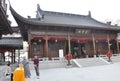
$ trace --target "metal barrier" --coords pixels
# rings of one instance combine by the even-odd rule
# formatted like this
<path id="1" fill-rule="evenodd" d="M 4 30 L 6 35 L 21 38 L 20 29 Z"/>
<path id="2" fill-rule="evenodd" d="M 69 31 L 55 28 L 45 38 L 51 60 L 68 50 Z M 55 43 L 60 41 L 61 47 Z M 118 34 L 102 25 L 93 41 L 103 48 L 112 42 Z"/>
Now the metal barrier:
<path id="1" fill-rule="evenodd" d="M 52 60 L 65 60 L 64 56 L 63 58 L 59 57 L 58 57 L 53 57 Z"/>
<path id="2" fill-rule="evenodd" d="M 107 57 L 106 54 L 100 54 L 99 57 Z M 113 58 L 115 56 L 120 56 L 120 54 L 112 54 Z"/>
<path id="3" fill-rule="evenodd" d="M 59 57 L 58 57 L 52 57 L 51 60 L 65 60 L 64 56 L 63 58 Z M 47 57 L 43 57 L 45 58 L 39 58 L 39 61 L 49 61 L 49 58 Z M 29 61 L 32 61 L 33 59 L 34 58 L 29 58 Z"/>

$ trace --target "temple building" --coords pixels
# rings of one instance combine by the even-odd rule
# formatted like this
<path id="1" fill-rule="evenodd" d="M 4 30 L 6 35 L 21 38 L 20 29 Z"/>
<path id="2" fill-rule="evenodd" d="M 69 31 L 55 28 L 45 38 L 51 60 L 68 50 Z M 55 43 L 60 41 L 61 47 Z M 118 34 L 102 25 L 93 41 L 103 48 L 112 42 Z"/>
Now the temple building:
<path id="1" fill-rule="evenodd" d="M 37 55 L 38 56 L 41 58 L 42 58 L 46 57 L 50 59 L 54 57 L 60 57 L 60 54 L 63 54 L 63 56 L 67 54 L 72 54 L 73 56 L 73 58 L 82 58 L 87 56 L 88 57 L 93 57 L 94 55 L 105 54 L 108 52 L 112 52 L 114 54 L 118 54 L 119 52 L 119 45 L 118 41 L 117 36 L 120 31 L 120 27 L 116 25 L 111 25 L 110 23 L 112 22 L 104 23 L 100 22 L 91 17 L 91 12 L 89 11 L 88 15 L 82 15 L 66 13 L 55 12 L 49 11 L 45 11 L 40 8 L 39 3 L 37 6 L 37 11 L 36 18 L 31 18 L 29 15 L 28 18 L 25 18 L 20 15 L 11 7 L 10 9 L 13 16 L 18 24 L 19 29 L 20 29 L 24 41 L 28 41 L 29 47 L 28 54 L 29 58 L 32 58 Z"/>
<path id="2" fill-rule="evenodd" d="M 0 66 L 2 63 L 3 65 L 5 61 L 10 61 L 10 60 L 6 60 L 6 59 L 8 56 L 11 60 L 11 63 L 15 63 L 16 56 L 17 56 L 15 51 L 18 50 L 23 49 L 23 41 L 22 37 L 5 37 L 3 36 L 12 35 L 14 33 L 18 33 L 19 32 L 19 28 L 17 27 L 11 27 L 11 22 L 12 21 L 8 20 L 8 12 L 7 14 L 8 6 L 9 6 L 6 2 L 6 0 L 0 0 Z M 9 53 L 8 55 L 6 58 L 5 53 L 8 52 Z M 19 56 L 20 54 L 20 52 L 18 51 Z"/>
<path id="3" fill-rule="evenodd" d="M 11 34 L 13 33 L 12 29 L 10 25 L 12 23 L 6 18 L 8 18 L 7 11 L 7 3 L 6 5 L 5 0 L 0 0 L 0 37 L 1 39 L 2 35 Z"/>

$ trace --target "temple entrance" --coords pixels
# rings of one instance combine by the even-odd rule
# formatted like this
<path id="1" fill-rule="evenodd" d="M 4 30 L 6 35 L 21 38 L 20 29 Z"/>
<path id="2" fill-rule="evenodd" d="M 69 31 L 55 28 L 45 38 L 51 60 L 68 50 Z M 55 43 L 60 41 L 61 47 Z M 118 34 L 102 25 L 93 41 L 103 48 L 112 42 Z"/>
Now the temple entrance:
<path id="1" fill-rule="evenodd" d="M 33 54 L 32 57 L 37 56 L 40 58 L 44 57 L 44 45 L 45 41 L 43 40 L 32 40 L 31 43 L 32 49 L 31 50 Z"/>
<path id="2" fill-rule="evenodd" d="M 111 40 L 110 43 L 110 48 L 113 54 L 116 54 L 117 52 L 117 47 L 116 40 Z"/>
<path id="3" fill-rule="evenodd" d="M 86 57 L 86 53 L 85 44 L 83 43 L 79 43 L 73 42 L 72 41 L 71 46 L 72 50 L 71 48 L 72 52 L 73 58 L 85 58 Z"/>
<path id="4" fill-rule="evenodd" d="M 81 56 L 82 58 L 86 58 L 86 50 L 84 42 L 83 44 L 80 44 L 81 48 Z"/>
<path id="5" fill-rule="evenodd" d="M 51 59 L 53 57 L 59 57 L 59 50 L 63 50 L 63 54 L 65 54 L 65 42 L 61 41 L 49 41 L 48 47 L 49 55 L 49 59 Z"/>
<path id="6" fill-rule="evenodd" d="M 74 43 L 74 41 L 71 45 L 72 49 L 72 52 L 73 58 L 79 58 L 80 57 L 80 53 L 79 48 L 80 50 L 79 45 L 78 43 Z"/>

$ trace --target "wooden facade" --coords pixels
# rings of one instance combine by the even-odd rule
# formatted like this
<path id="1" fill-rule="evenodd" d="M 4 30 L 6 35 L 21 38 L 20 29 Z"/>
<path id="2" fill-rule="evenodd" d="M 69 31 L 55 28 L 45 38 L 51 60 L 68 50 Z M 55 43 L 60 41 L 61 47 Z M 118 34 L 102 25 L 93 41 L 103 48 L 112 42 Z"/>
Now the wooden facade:
<path id="1" fill-rule="evenodd" d="M 41 10 L 38 4 L 37 14 L 37 18 L 31 18 L 29 17 L 28 19 L 21 16 L 17 13 L 15 11 L 11 6 L 11 11 L 20 28 L 23 38 L 26 41 L 28 41 L 29 47 L 29 58 L 33 58 L 36 55 L 42 58 L 45 57 L 47 57 L 51 59 L 53 57 L 59 57 L 59 50 L 63 50 L 64 55 L 68 54 L 72 54 L 74 58 L 79 57 L 77 58 L 87 57 L 84 54 L 85 51 L 88 57 L 93 57 L 94 55 L 105 54 L 108 52 L 117 53 L 119 53 L 119 47 L 117 39 L 117 33 L 119 33 L 120 32 L 120 28 L 117 26 L 110 25 L 103 23 L 100 22 L 92 18 L 90 11 L 89 14 L 87 16 L 71 14 L 54 12 L 46 11 Z"/>
<path id="2" fill-rule="evenodd" d="M 64 53 L 64 55 L 69 53 L 68 51 L 70 48 L 71 52 L 71 54 L 75 55 L 75 53 L 76 53 L 78 57 L 84 57 L 83 53 L 83 48 L 86 49 L 86 50 L 88 57 L 92 57 L 95 53 L 95 55 L 99 53 L 96 52 L 100 49 L 101 50 L 101 54 L 105 54 L 109 51 L 110 51 L 115 54 L 120 52 L 119 51 L 118 42 L 115 40 L 117 40 L 117 36 L 116 32 L 111 33 L 112 31 L 107 32 L 102 30 L 103 31 L 97 30 L 99 31 L 94 30 L 82 29 L 78 29 L 83 33 L 76 33 L 76 28 L 74 29 L 69 28 L 69 31 L 65 31 L 64 26 L 62 31 L 61 32 L 59 28 L 58 30 L 57 28 L 51 31 L 49 29 L 48 31 L 46 27 L 42 27 L 46 29 L 40 30 L 36 30 L 31 28 L 29 33 L 28 34 L 29 50 L 29 57 L 32 57 L 36 55 L 40 57 L 50 57 L 48 58 L 55 57 L 59 57 L 59 50 L 62 49 L 63 49 Z M 70 47 L 68 46 L 68 42 L 69 42 L 68 36 L 70 36 Z M 89 33 L 84 32 L 86 31 L 89 31 Z"/>

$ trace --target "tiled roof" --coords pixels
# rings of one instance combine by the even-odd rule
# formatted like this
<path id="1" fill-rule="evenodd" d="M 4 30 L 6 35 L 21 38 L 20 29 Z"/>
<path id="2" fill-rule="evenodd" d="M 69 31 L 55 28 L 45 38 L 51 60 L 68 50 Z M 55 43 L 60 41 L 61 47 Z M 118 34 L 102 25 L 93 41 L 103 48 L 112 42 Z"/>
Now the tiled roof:
<path id="1" fill-rule="evenodd" d="M 48 23 L 55 24 L 53 23 L 58 24 L 72 25 L 83 26 L 98 27 L 104 27 L 102 28 L 106 27 L 110 27 L 112 26 L 98 21 L 94 19 L 91 17 L 90 18 L 87 14 L 86 16 L 84 15 L 69 14 L 56 12 L 43 11 L 44 17 L 44 19 L 38 22 Z"/>
<path id="2" fill-rule="evenodd" d="M 2 6 L 1 4 L 0 7 L 0 33 L 3 34 L 9 34 L 13 33 L 12 28 L 11 30 L 10 22 L 7 18 L 6 12 L 5 11 Z"/>
<path id="3" fill-rule="evenodd" d="M 91 17 L 92 16 L 86 15 L 87 16 L 83 15 L 72 14 L 64 13 L 57 12 L 45 11 L 41 10 L 37 12 L 40 12 L 41 16 L 43 16 L 43 17 L 42 19 L 38 18 L 25 18 L 21 16 L 16 12 L 15 11 L 12 7 L 10 9 L 13 15 L 17 22 L 19 21 L 17 20 L 21 20 L 23 22 L 34 25 L 43 25 L 54 26 L 58 26 L 73 27 L 77 27 L 82 28 L 80 27 L 84 28 L 82 27 L 86 28 L 84 27 L 89 28 L 87 27 L 91 28 L 95 28 L 104 29 L 104 28 L 110 30 L 112 29 L 113 30 L 115 29 L 116 30 L 120 29 L 120 27 L 118 26 L 109 25 L 105 23 L 100 22 Z"/>
<path id="4" fill-rule="evenodd" d="M 18 26 L 13 26 L 15 27 L 11 27 L 14 33 L 19 33 L 19 31 L 20 31 Z"/>
<path id="5" fill-rule="evenodd" d="M 21 37 L 5 37 L 1 39 L 0 40 L 0 47 L 4 47 L 17 48 L 18 49 L 19 48 L 23 48 L 23 41 Z"/>

